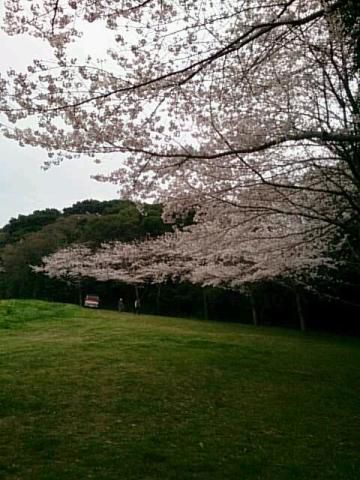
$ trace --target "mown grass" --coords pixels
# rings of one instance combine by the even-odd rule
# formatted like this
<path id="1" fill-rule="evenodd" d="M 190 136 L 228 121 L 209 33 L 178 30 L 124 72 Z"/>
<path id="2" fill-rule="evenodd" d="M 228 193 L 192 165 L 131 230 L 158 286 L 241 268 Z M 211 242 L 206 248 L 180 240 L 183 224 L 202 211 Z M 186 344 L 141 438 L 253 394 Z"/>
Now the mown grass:
<path id="1" fill-rule="evenodd" d="M 265 329 L 236 325 L 86 310 L 74 306 L 32 301 L 1 301 L 0 306 L 0 478 L 11 480 L 83 480 L 221 479 L 295 479 L 357 480 L 360 476 L 359 442 L 360 438 L 360 341 L 356 339 L 307 334 L 277 329 Z"/>

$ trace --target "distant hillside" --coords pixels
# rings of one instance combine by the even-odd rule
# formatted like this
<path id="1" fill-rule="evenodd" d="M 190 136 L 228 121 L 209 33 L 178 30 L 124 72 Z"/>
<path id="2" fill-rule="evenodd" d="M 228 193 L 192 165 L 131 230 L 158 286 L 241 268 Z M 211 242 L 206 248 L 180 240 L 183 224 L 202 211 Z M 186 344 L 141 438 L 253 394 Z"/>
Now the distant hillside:
<path id="1" fill-rule="evenodd" d="M 0 231 L 0 248 L 27 238 L 30 234 L 42 231 L 46 235 L 44 228 L 51 224 L 55 226 L 50 230 L 52 234 L 58 230 L 62 232 L 68 220 L 72 228 L 76 227 L 75 241 L 98 242 L 113 240 L 129 240 L 146 235 L 158 235 L 170 229 L 168 225 L 164 224 L 161 218 L 162 209 L 160 205 L 144 205 L 141 212 L 133 202 L 126 200 L 120 200 L 100 201 L 92 199 L 78 202 L 62 211 L 54 209 L 37 210 L 28 215 L 20 215 L 16 218 L 12 218 Z"/>
<path id="2" fill-rule="evenodd" d="M 61 292 L 66 289 L 63 284 L 49 279 L 33 273 L 29 266 L 38 264 L 42 257 L 74 242 L 85 242 L 95 246 L 103 242 L 115 240 L 129 241 L 147 236 L 155 236 L 171 229 L 170 225 L 165 225 L 161 218 L 162 209 L 160 205 L 143 205 L 140 211 L 134 203 L 127 200 L 112 200 L 108 201 L 86 200 L 75 204 L 61 212 L 55 209 L 37 210 L 29 215 L 20 215 L 16 218 L 12 218 L 0 231 L 0 297 L 26 297 L 55 298 L 62 299 Z M 63 292 L 66 300 L 71 300 L 68 295 Z"/>

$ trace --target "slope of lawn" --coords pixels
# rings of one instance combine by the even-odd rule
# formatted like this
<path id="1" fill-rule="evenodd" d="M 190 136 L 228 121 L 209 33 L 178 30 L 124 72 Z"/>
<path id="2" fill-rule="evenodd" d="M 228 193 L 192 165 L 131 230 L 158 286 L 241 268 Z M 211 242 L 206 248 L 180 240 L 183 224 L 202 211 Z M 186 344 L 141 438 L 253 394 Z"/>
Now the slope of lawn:
<path id="1" fill-rule="evenodd" d="M 264 480 L 301 479 L 348 480 L 360 478 L 360 339 L 301 333 L 277 329 L 264 329 L 234 324 L 216 323 L 88 310 L 74 306 L 32 301 L 0 301 L 0 477 L 9 480 L 100 480 L 205 479 Z"/>

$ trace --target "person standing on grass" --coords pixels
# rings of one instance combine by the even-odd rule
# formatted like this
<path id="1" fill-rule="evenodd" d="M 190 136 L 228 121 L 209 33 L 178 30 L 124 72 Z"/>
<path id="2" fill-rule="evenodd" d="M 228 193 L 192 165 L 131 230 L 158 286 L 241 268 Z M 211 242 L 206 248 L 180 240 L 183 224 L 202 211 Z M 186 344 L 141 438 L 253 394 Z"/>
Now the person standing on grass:
<path id="1" fill-rule="evenodd" d="M 123 312 L 125 308 L 125 306 L 122 298 L 120 298 L 118 302 L 118 310 L 119 312 Z"/>
<path id="2" fill-rule="evenodd" d="M 140 300 L 137 298 L 134 303 L 135 311 L 136 314 L 140 313 Z"/>

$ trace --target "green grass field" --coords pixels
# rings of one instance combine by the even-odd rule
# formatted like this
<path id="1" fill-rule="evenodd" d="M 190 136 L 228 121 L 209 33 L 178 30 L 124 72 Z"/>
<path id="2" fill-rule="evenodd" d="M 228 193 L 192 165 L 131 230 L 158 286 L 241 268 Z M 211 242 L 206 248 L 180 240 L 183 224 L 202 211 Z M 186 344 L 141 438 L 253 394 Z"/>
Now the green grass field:
<path id="1" fill-rule="evenodd" d="M 232 479 L 241 480 L 254 479 L 359 480 L 360 474 L 360 339 L 300 333 L 272 328 L 265 329 L 235 324 L 215 323 L 87 310 L 74 306 L 32 301 L 0 301 L 0 477 L 9 480 L 75 480 Z"/>

